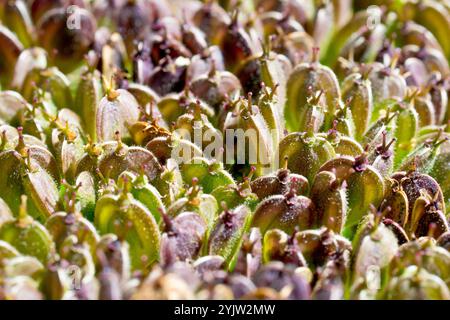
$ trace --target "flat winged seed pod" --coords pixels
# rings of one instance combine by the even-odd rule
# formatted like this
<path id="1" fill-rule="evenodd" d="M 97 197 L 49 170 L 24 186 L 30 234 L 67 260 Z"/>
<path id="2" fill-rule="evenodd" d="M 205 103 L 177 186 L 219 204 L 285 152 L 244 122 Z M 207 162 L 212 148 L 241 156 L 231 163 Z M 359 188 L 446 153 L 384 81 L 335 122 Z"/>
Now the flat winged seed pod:
<path id="1" fill-rule="evenodd" d="M 0 300 L 45 300 L 214 299 L 223 300 L 254 299 L 333 300 L 420 299 L 450 300 L 450 0 L 115 0 L 0 0 Z"/>

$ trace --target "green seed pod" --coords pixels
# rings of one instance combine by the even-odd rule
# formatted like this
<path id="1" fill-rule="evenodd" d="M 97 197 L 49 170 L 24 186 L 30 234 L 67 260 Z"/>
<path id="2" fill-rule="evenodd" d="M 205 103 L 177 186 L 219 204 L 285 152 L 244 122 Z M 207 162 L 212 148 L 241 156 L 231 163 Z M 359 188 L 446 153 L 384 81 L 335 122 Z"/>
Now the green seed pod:
<path id="1" fill-rule="evenodd" d="M 286 158 L 288 162 L 288 169 L 307 178 L 310 183 L 312 183 L 316 174 L 321 166 L 327 161 L 331 159 L 335 156 L 335 152 L 333 146 L 325 139 L 319 136 L 311 136 L 306 133 L 291 133 L 284 138 L 280 143 L 279 148 L 279 155 L 280 163 Z"/>
<path id="2" fill-rule="evenodd" d="M 257 207 L 255 211 L 252 223 L 252 226 L 260 228 L 262 234 L 271 229 L 277 228 L 291 234 L 297 226 L 301 231 L 312 227 L 316 211 L 314 204 L 310 199 L 303 196 L 297 196 L 296 182 L 291 187 L 290 191 L 284 195 L 275 195 L 264 199 Z"/>
<path id="3" fill-rule="evenodd" d="M 88 68 L 82 73 L 75 96 L 74 108 L 82 117 L 86 134 L 88 134 L 94 142 L 97 141 L 97 135 L 96 122 L 92 121 L 93 118 L 97 119 L 97 110 L 103 96 L 101 78 L 100 73 L 95 69 L 97 57 L 93 57 L 90 55 L 88 59 Z"/>
<path id="4" fill-rule="evenodd" d="M 150 184 L 148 178 L 143 174 L 138 175 L 125 171 L 119 176 L 118 180 L 119 180 L 118 187 L 121 188 L 121 183 L 124 183 L 124 179 L 130 183 L 130 191 L 134 198 L 144 204 L 148 210 L 152 213 L 157 223 L 161 222 L 160 210 L 164 210 L 165 207 L 162 201 L 162 197 L 158 191 L 154 186 Z"/>
<path id="5" fill-rule="evenodd" d="M 225 203 L 228 208 L 234 208 L 240 205 L 245 205 L 253 211 L 259 202 L 258 196 L 252 192 L 251 179 L 256 169 L 252 166 L 250 172 L 248 176 L 244 177 L 242 182 L 237 184 L 233 183 L 228 185 L 220 186 L 214 189 L 210 194 L 214 196 L 218 203 Z"/>
<path id="6" fill-rule="evenodd" d="M 33 24 L 25 1 L 20 0 L 18 1 L 8 1 L 5 6 L 4 11 L 4 18 L 3 22 L 5 26 L 6 26 L 17 35 L 18 38 L 25 47 L 31 46 L 35 40 L 35 32 Z"/>
<path id="7" fill-rule="evenodd" d="M 308 92 L 324 91 L 325 95 L 326 107 L 324 125 L 325 130 L 331 128 L 332 120 L 334 115 L 335 107 L 341 98 L 340 88 L 335 74 L 331 69 L 318 63 L 317 58 L 318 53 L 316 49 L 312 63 L 302 63 L 295 68 L 289 77 L 287 84 L 287 98 L 285 114 L 287 128 L 293 131 L 297 131 L 305 113 L 305 106 L 307 102 Z"/>
<path id="8" fill-rule="evenodd" d="M 343 237 L 324 227 L 323 228 L 296 232 L 295 237 L 299 248 L 306 260 L 309 268 L 313 271 L 326 265 L 330 261 L 340 256 L 345 258 L 342 265 L 349 267 L 349 258 L 352 248 L 350 241 Z"/>
<path id="9" fill-rule="evenodd" d="M 168 206 L 181 196 L 184 191 L 183 186 L 183 180 L 178 166 L 176 162 L 172 159 L 168 159 L 163 171 L 158 179 L 154 180 L 152 184 L 156 187 L 160 194 L 163 202 L 166 206 Z"/>
<path id="10" fill-rule="evenodd" d="M 347 77 L 342 84 L 342 97 L 344 101 L 348 101 L 350 99 L 349 105 L 353 118 L 354 123 L 358 125 L 355 126 L 355 139 L 360 142 L 368 127 L 373 108 L 373 99 L 372 90 L 370 82 L 365 74 L 354 73 Z"/>
<path id="11" fill-rule="evenodd" d="M 431 274 L 424 269 L 422 269 L 417 266 L 410 266 L 398 277 L 393 278 L 387 285 L 385 299 L 404 300 L 446 300 L 450 299 L 450 293 L 448 287 L 444 281 L 437 276 Z"/>
<path id="12" fill-rule="evenodd" d="M 426 174 L 430 173 L 440 152 L 441 148 L 449 139 L 449 137 L 445 136 L 441 139 L 442 131 L 440 129 L 440 133 L 436 135 L 434 139 L 428 139 L 424 142 L 420 144 L 406 156 L 399 168 L 401 170 L 408 170 L 412 169 L 420 172 Z"/>
<path id="13" fill-rule="evenodd" d="M 411 106 L 407 106 L 399 104 L 397 109 L 393 111 L 398 111 L 395 133 L 396 143 L 394 162 L 396 167 L 403 162 L 406 155 L 413 149 L 414 145 L 414 139 L 416 136 L 419 124 L 419 118 L 417 112 Z"/>
<path id="14" fill-rule="evenodd" d="M 211 161 L 207 159 L 203 158 L 194 158 L 191 163 L 185 163 L 181 164 L 180 168 L 183 179 L 185 183 L 190 183 L 194 177 L 199 180 L 200 185 L 205 193 L 210 193 L 217 188 L 222 186 L 226 186 L 235 184 L 234 180 L 230 173 L 224 169 L 222 163 L 215 161 Z"/>
<path id="15" fill-rule="evenodd" d="M 13 257 L 4 260 L 4 270 L 5 276 L 10 278 L 19 277 L 29 277 L 39 281 L 39 280 L 44 272 L 45 271 L 44 266 L 39 260 L 34 257 L 28 256 L 19 256 Z"/>
<path id="16" fill-rule="evenodd" d="M 34 256 L 43 263 L 47 261 L 54 250 L 54 244 L 50 235 L 43 225 L 42 225 L 27 214 L 26 203 L 26 196 L 22 196 L 21 201 L 20 211 L 17 219 L 2 224 L 0 228 L 0 239 L 9 243 L 17 249 L 21 254 Z"/>
<path id="17" fill-rule="evenodd" d="M 58 177 L 58 172 L 54 158 L 48 150 L 38 146 L 26 146 L 20 130 L 19 132 L 19 141 L 15 150 L 7 150 L 0 153 L 0 161 L 3 165 L 4 170 L 4 174 L 0 180 L 0 193 L 2 198 L 9 206 L 15 214 L 19 211 L 20 196 L 25 193 L 29 196 L 28 201 L 29 212 L 32 217 L 45 219 L 55 211 L 58 199 L 58 193 L 57 186 L 54 179 Z"/>
<path id="18" fill-rule="evenodd" d="M 343 180 L 339 181 L 332 172 L 322 171 L 317 174 L 311 189 L 310 197 L 316 208 L 316 213 L 314 225 L 317 227 L 324 226 L 333 231 L 339 234 L 342 230 L 345 223 L 347 212 L 347 203 L 346 184 Z"/>
<path id="19" fill-rule="evenodd" d="M 328 161 L 320 168 L 319 172 L 328 171 L 334 173 L 337 179 L 347 181 L 348 209 L 347 219 L 345 224 L 346 228 L 350 228 L 356 225 L 360 220 L 368 211 L 369 207 L 372 205 L 378 206 L 381 202 L 384 196 L 384 180 L 378 171 L 372 166 L 367 164 L 367 156 L 364 152 L 362 155 L 355 158 L 343 156 Z"/>
<path id="20" fill-rule="evenodd" d="M 354 139 L 350 137 L 344 135 L 337 130 L 338 125 L 338 121 L 336 119 L 333 123 L 333 128 L 326 133 L 318 133 L 317 135 L 327 139 L 333 147 L 337 155 L 343 155 L 355 157 L 359 155 L 364 152 L 364 151 L 360 144 Z"/>
<path id="21" fill-rule="evenodd" d="M 211 195 L 203 193 L 201 188 L 198 184 L 198 179 L 194 178 L 192 181 L 192 185 L 189 189 L 184 197 L 179 199 L 170 205 L 166 213 L 173 218 L 183 212 L 189 211 L 198 213 L 204 220 L 208 226 L 208 230 L 211 230 L 219 210 L 217 202 L 215 198 Z"/>
<path id="22" fill-rule="evenodd" d="M 263 243 L 263 258 L 266 263 L 273 261 L 280 261 L 286 264 L 292 264 L 299 267 L 303 267 L 307 265 L 307 264 L 296 242 L 295 236 L 290 237 L 284 232 L 278 229 L 271 229 L 265 233 Z"/>
<path id="23" fill-rule="evenodd" d="M 223 257 L 227 263 L 227 267 L 229 270 L 233 270 L 236 263 L 237 255 L 240 247 L 242 246 L 243 236 L 248 230 L 252 219 L 252 214 L 249 208 L 245 206 L 239 206 L 231 210 L 225 209 L 219 216 L 214 227 L 209 235 L 208 244 L 208 253 L 211 255 L 219 255 Z"/>
<path id="24" fill-rule="evenodd" d="M 437 156 L 432 170 L 429 174 L 434 178 L 435 178 L 442 190 L 445 199 L 447 199 L 446 203 L 446 207 L 450 208 L 450 177 L 446 173 L 450 172 L 450 153 L 442 153 Z"/>
<path id="25" fill-rule="evenodd" d="M 100 198 L 96 204 L 95 217 L 95 224 L 101 234 L 104 234 L 112 232 L 122 234 L 123 239 L 129 243 L 130 247 L 131 263 L 134 269 L 140 269 L 144 265 L 145 268 L 159 259 L 159 255 L 160 235 L 158 226 L 153 216 L 145 206 L 133 198 L 126 188 L 120 195 L 105 195 Z"/>

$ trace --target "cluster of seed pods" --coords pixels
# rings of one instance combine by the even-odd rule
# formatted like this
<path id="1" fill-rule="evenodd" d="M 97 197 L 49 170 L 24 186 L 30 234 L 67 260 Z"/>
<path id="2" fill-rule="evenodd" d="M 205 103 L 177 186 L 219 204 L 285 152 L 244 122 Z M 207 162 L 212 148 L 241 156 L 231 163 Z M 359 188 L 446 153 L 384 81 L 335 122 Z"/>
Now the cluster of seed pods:
<path id="1" fill-rule="evenodd" d="M 317 0 L 0 0 L 0 299 L 446 299 L 450 299 L 450 37 L 450 1 Z M 244 138 L 248 146 L 241 154 L 227 144 L 211 154 L 211 141 L 231 130 L 258 133 Z M 202 140 L 189 139 L 200 132 Z"/>

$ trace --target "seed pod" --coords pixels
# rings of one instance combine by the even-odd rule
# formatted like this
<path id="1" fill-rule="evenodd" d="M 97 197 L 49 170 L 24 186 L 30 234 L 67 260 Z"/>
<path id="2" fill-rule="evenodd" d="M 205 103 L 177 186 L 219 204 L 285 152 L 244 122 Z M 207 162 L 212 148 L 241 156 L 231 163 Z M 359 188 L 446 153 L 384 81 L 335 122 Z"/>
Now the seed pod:
<path id="1" fill-rule="evenodd" d="M 444 16 L 445 8 L 440 2 L 436 2 L 428 3 L 428 2 L 423 4 L 422 3 L 412 4 L 414 12 L 413 19 L 418 23 L 422 25 L 432 32 L 442 47 L 445 54 L 448 59 L 450 52 L 450 42 L 442 28 L 449 28 L 450 26 L 447 16 Z"/>
<path id="2" fill-rule="evenodd" d="M 43 225 L 42 225 L 27 214 L 26 201 L 26 196 L 22 196 L 21 201 L 20 211 L 18 216 L 15 220 L 3 223 L 0 228 L 0 239 L 9 243 L 17 249 L 22 254 L 34 256 L 42 262 L 45 263 L 52 253 L 54 249 L 54 244 L 50 235 Z"/>
<path id="3" fill-rule="evenodd" d="M 206 40 L 206 36 L 204 32 L 198 28 L 188 23 L 183 23 L 181 26 L 182 40 L 183 44 L 187 47 L 192 54 L 200 54 L 204 52 L 208 45 Z"/>
<path id="4" fill-rule="evenodd" d="M 174 125 L 174 130 L 187 140 L 193 142 L 200 148 L 205 151 L 205 156 L 209 158 L 218 157 L 216 148 L 212 149 L 208 148 L 212 140 L 218 144 L 223 139 L 221 134 L 211 123 L 206 115 L 201 112 L 200 102 L 188 104 L 186 113 L 179 117 Z"/>
<path id="5" fill-rule="evenodd" d="M 288 162 L 288 169 L 307 178 L 311 184 L 321 165 L 335 156 L 334 148 L 327 140 L 319 136 L 312 136 L 307 133 L 291 133 L 282 140 L 279 145 L 279 155 L 280 163 L 286 158 Z"/>
<path id="6" fill-rule="evenodd" d="M 116 132 L 119 131 L 125 139 L 129 138 L 128 128 L 133 124 L 138 121 L 139 115 L 139 106 L 136 100 L 128 91 L 121 89 L 115 90 L 112 86 L 112 84 L 106 85 L 105 84 L 106 96 L 101 99 L 96 114 L 96 127 L 97 139 L 100 141 L 104 141 L 115 140 Z"/>
<path id="7" fill-rule="evenodd" d="M 100 238 L 94 226 L 77 212 L 72 212 L 68 213 L 62 212 L 56 212 L 47 219 L 45 226 L 55 243 L 57 251 L 61 252 L 67 238 L 75 236 L 78 244 L 87 244 L 90 251 L 90 254 L 95 255 L 97 244 Z"/>
<path id="8" fill-rule="evenodd" d="M 198 103 L 188 96 L 184 94 L 170 94 L 161 99 L 158 104 L 158 108 L 160 111 L 164 120 L 168 123 L 176 122 L 178 118 L 185 112 L 187 106 L 188 106 L 192 103 Z M 209 119 L 213 118 L 215 113 L 213 109 L 208 105 L 200 101 L 200 107 L 201 111 L 209 117 Z"/>
<path id="9" fill-rule="evenodd" d="M 388 179 L 386 182 L 387 186 L 388 186 L 386 195 L 379 209 L 383 212 L 387 212 L 385 218 L 390 219 L 396 223 L 398 223 L 402 228 L 406 228 L 409 218 L 409 209 L 408 196 L 402 188 L 398 181 L 393 179 Z M 387 210 L 388 207 L 391 210 Z"/>
<path id="10" fill-rule="evenodd" d="M 228 71 L 222 71 L 216 70 L 216 66 L 213 63 L 210 71 L 193 78 L 190 82 L 190 89 L 195 96 L 205 102 L 212 106 L 215 110 L 219 110 L 220 106 L 226 101 L 228 97 L 232 99 L 240 94 L 241 88 L 241 83 L 237 77 Z"/>
<path id="11" fill-rule="evenodd" d="M 396 138 L 393 138 L 391 141 L 387 142 L 386 137 L 388 133 L 383 131 L 382 141 L 373 151 L 369 156 L 369 163 L 372 163 L 373 167 L 378 170 L 378 171 L 384 178 L 388 178 L 392 173 L 394 165 L 393 153 L 394 147 L 394 143 L 396 142 Z"/>
<path id="12" fill-rule="evenodd" d="M 316 215 L 314 225 L 317 227 L 324 226 L 333 231 L 339 234 L 342 230 L 345 223 L 347 212 L 347 187 L 343 180 L 339 181 L 332 172 L 322 171 L 317 174 L 311 189 L 310 197 L 316 207 Z"/>
<path id="13" fill-rule="evenodd" d="M 161 196 L 163 203 L 168 206 L 181 196 L 184 191 L 183 184 L 182 176 L 180 172 L 179 168 L 176 162 L 172 159 L 168 159 L 168 160 L 163 171 L 160 175 L 159 179 L 156 179 L 153 183 L 158 190 Z"/>
<path id="14" fill-rule="evenodd" d="M 198 179 L 193 179 L 191 188 L 189 188 L 185 196 L 185 197 L 179 199 L 173 203 L 168 209 L 167 214 L 172 217 L 174 217 L 185 211 L 194 212 L 198 213 L 204 220 L 208 226 L 208 230 L 211 230 L 215 220 L 218 213 L 218 205 L 216 199 L 212 196 L 208 194 L 203 193 L 201 188 L 198 184 Z"/>
<path id="15" fill-rule="evenodd" d="M 95 19 L 90 12 L 85 9 L 77 7 L 71 12 L 67 11 L 63 8 L 56 8 L 48 11 L 40 18 L 37 24 L 38 36 L 40 43 L 47 52 L 51 52 L 56 48 L 56 54 L 53 60 L 62 71 L 71 71 L 77 66 L 94 41 L 94 35 L 96 27 Z"/>
<path id="16" fill-rule="evenodd" d="M 89 67 L 84 71 L 79 82 L 75 97 L 74 109 L 82 116 L 85 131 L 95 143 L 97 140 L 97 135 L 96 122 L 91 120 L 97 118 L 97 109 L 103 96 L 102 91 L 100 73 L 94 69 L 97 63 L 90 60 L 97 60 L 97 57 L 94 57 L 92 52 L 90 52 L 88 58 Z"/>
<path id="17" fill-rule="evenodd" d="M 186 79 L 187 67 L 190 61 L 183 57 L 179 57 L 173 60 L 168 56 L 158 61 L 160 62 L 154 69 L 149 79 L 148 84 L 155 92 L 161 96 L 166 95 L 170 93 L 177 93 L 182 92 L 186 85 Z"/>
<path id="18" fill-rule="evenodd" d="M 116 234 L 110 234 L 105 235 L 101 237 L 97 245 L 97 250 L 94 256 L 97 268 L 103 268 L 105 264 L 116 271 L 122 281 L 128 281 L 130 277 L 131 271 L 129 247 L 128 243 L 126 241 L 120 240 Z"/>
<path id="19" fill-rule="evenodd" d="M 23 46 L 14 34 L 8 29 L 2 25 L 0 28 L 0 41 L 1 45 L 0 54 L 1 59 L 0 70 L 2 75 L 0 79 L 2 85 L 7 84 L 10 82 L 13 75 L 15 65 L 22 50 L 23 50 Z"/>
<path id="20" fill-rule="evenodd" d="M 57 204 L 58 196 L 57 186 L 54 179 L 58 177 L 58 173 L 55 160 L 48 150 L 37 146 L 26 146 L 19 131 L 19 142 L 15 150 L 8 150 L 0 153 L 0 162 L 2 163 L 5 173 L 0 180 L 0 192 L 3 199 L 15 214 L 19 211 L 20 196 L 25 193 L 29 196 L 28 206 L 30 215 L 36 218 L 40 217 L 44 219 L 54 212 Z"/>
<path id="21" fill-rule="evenodd" d="M 448 250 L 446 251 L 450 251 L 450 232 L 446 232 L 439 237 L 437 241 L 437 245 L 438 245 L 446 249 Z"/>
<path id="22" fill-rule="evenodd" d="M 436 238 L 449 230 L 448 222 L 443 212 L 445 212 L 445 207 L 442 209 L 442 202 L 438 199 L 440 195 L 438 194 L 435 199 L 431 198 L 427 191 L 422 191 L 421 196 L 416 199 L 411 213 L 410 232 L 417 237 L 429 235 L 430 233 L 430 228 L 432 228 L 432 236 Z"/>
<path id="23" fill-rule="evenodd" d="M 229 270 L 233 270 L 235 266 L 238 252 L 243 240 L 243 236 L 249 229 L 252 217 L 252 214 L 249 208 L 245 206 L 240 206 L 230 210 L 226 209 L 220 214 L 214 227 L 209 235 L 208 244 L 208 253 L 211 255 L 221 255 L 227 262 L 227 267 Z"/>
<path id="24" fill-rule="evenodd" d="M 164 209 L 164 205 L 161 199 L 161 196 L 157 189 L 152 185 L 149 182 L 148 178 L 142 172 L 140 175 L 136 175 L 130 172 L 125 171 L 120 174 L 118 178 L 119 185 L 117 186 L 120 188 L 124 186 L 120 185 L 124 183 L 129 183 L 130 191 L 134 198 L 144 204 L 148 210 L 152 213 L 157 223 L 161 222 L 160 210 Z"/>
<path id="25" fill-rule="evenodd" d="M 243 241 L 237 257 L 236 264 L 234 270 L 235 272 L 240 273 L 248 277 L 252 277 L 254 273 L 258 270 L 262 262 L 262 243 L 261 234 L 258 228 L 251 228 L 248 233 L 243 235 Z"/>
<path id="26" fill-rule="evenodd" d="M 248 176 L 244 177 L 242 182 L 237 184 L 233 183 L 228 185 L 220 186 L 214 189 L 210 194 L 214 196 L 218 203 L 225 203 L 228 208 L 234 208 L 240 205 L 245 205 L 253 211 L 259 202 L 258 196 L 252 192 L 252 188 L 250 183 L 253 175 L 256 169 L 252 166 L 250 172 Z"/>
<path id="27" fill-rule="evenodd" d="M 3 123 L 13 124 L 17 123 L 21 115 L 26 109 L 28 104 L 24 98 L 18 93 L 14 91 L 9 91 L 8 90 L 0 92 L 0 122 Z"/>
<path id="28" fill-rule="evenodd" d="M 296 240 L 301 252 L 306 260 L 309 268 L 313 271 L 321 267 L 326 265 L 327 262 L 340 257 L 345 258 L 344 265 L 348 267 L 350 260 L 348 257 L 352 249 L 350 241 L 343 237 L 324 227 L 318 229 L 301 231 L 295 233 Z"/>
<path id="29" fill-rule="evenodd" d="M 354 123 L 358 125 L 355 126 L 355 140 L 360 141 L 368 128 L 373 106 L 373 97 L 370 82 L 365 76 L 358 73 L 354 73 L 345 79 L 342 85 L 342 97 L 344 101 L 350 100 L 349 105 L 353 118 Z"/>
<path id="30" fill-rule="evenodd" d="M 127 170 L 139 174 L 143 171 L 147 178 L 151 181 L 158 177 L 162 170 L 161 166 L 155 156 L 149 151 L 140 147 L 129 147 L 120 141 L 120 135 L 116 135 L 117 142 L 110 142 L 102 144 L 103 152 L 98 160 L 98 167 L 103 176 L 115 179 L 124 171 Z"/>
<path id="31" fill-rule="evenodd" d="M 251 94 L 247 99 L 240 98 L 235 105 L 235 112 L 228 112 L 224 124 L 223 132 L 232 132 L 224 139 L 228 140 L 231 138 L 237 139 L 238 143 L 231 143 L 227 140 L 225 154 L 226 160 L 228 164 L 243 165 L 248 164 L 252 165 L 256 168 L 255 175 L 261 175 L 273 171 L 274 157 L 274 153 L 273 138 L 262 114 L 256 106 L 252 104 Z M 249 152 L 244 152 L 246 135 L 249 140 Z M 230 129 L 236 131 L 226 131 Z"/>
<path id="32" fill-rule="evenodd" d="M 24 91 L 24 83 L 27 78 L 31 72 L 35 69 L 39 70 L 44 69 L 48 66 L 47 57 L 47 53 L 44 49 L 37 47 L 31 47 L 33 48 L 28 48 L 22 51 L 19 56 L 16 64 L 14 70 L 14 76 L 11 83 L 11 87 L 18 89 L 16 90 Z"/>
<path id="33" fill-rule="evenodd" d="M 198 28 L 204 32 L 209 43 L 213 45 L 217 45 L 220 44 L 227 31 L 227 27 L 230 23 L 230 19 L 229 15 L 225 12 L 221 6 L 214 2 L 208 2 L 203 5 L 200 8 L 194 15 L 192 19 L 194 23 Z"/>
<path id="34" fill-rule="evenodd" d="M 341 97 L 339 86 L 335 75 L 333 71 L 327 67 L 320 64 L 317 60 L 318 53 L 316 48 L 315 55 L 312 63 L 302 63 L 295 68 L 289 77 L 287 84 L 287 98 L 285 114 L 288 129 L 295 131 L 299 129 L 299 123 L 303 122 L 305 111 L 305 106 L 307 102 L 308 92 L 324 91 L 325 95 L 325 99 L 327 108 L 325 112 L 324 126 L 325 130 L 329 129 L 331 126 L 334 109 Z"/>
<path id="35" fill-rule="evenodd" d="M 176 134 L 173 134 L 169 136 L 164 136 L 155 138 L 147 143 L 145 147 L 148 150 L 156 157 L 160 164 L 165 165 L 171 157 L 177 164 L 182 163 L 187 163 L 192 161 L 192 159 L 203 156 L 202 150 L 195 144 L 190 141 L 177 136 Z"/>
<path id="36" fill-rule="evenodd" d="M 145 34 L 149 32 L 150 16 L 149 7 L 145 6 L 143 1 L 126 1 L 124 5 L 120 9 L 118 15 L 117 24 L 119 33 L 121 34 L 127 47 L 127 50 L 130 55 L 133 51 L 135 42 L 136 41 L 144 40 Z"/>
<path id="37" fill-rule="evenodd" d="M 445 199 L 447 199 L 446 206 L 450 208 L 450 201 L 449 203 L 450 195 L 450 183 L 449 176 L 444 173 L 449 172 L 450 168 L 450 153 L 442 153 L 437 156 L 436 161 L 432 170 L 430 173 L 431 176 L 435 178 L 442 190 Z"/>
<path id="38" fill-rule="evenodd" d="M 321 52 L 325 52 L 331 42 L 331 38 L 334 32 L 334 24 L 335 10 L 332 2 L 321 2 L 316 8 L 315 15 L 311 23 L 307 25 L 308 29 L 312 35 L 316 46 L 321 47 L 323 51 Z"/>
<path id="39" fill-rule="evenodd" d="M 277 228 L 282 230 L 288 233 L 292 233 L 297 226 L 301 230 L 305 230 L 312 226 L 316 212 L 315 207 L 311 200 L 303 196 L 297 196 L 297 190 L 295 184 L 294 184 L 289 192 L 284 195 L 276 195 L 268 197 L 261 202 L 255 210 L 252 226 L 259 227 L 263 234 L 270 229 Z"/>
<path id="40" fill-rule="evenodd" d="M 163 217 L 165 227 L 161 240 L 161 247 L 160 252 L 161 262 L 163 266 L 168 266 L 172 265 L 178 261 L 186 261 L 194 260 L 199 254 L 207 229 L 204 219 L 196 213 L 192 212 L 184 212 L 172 219 L 167 216 Z"/>
<path id="41" fill-rule="evenodd" d="M 263 247 L 263 257 L 265 262 L 276 261 L 280 261 L 286 264 L 290 264 L 301 267 L 307 265 L 305 260 L 296 241 L 295 236 L 289 236 L 281 230 L 277 229 L 272 229 L 265 233 Z"/>
<path id="42" fill-rule="evenodd" d="M 199 181 L 200 185 L 205 193 L 210 193 L 217 188 L 222 186 L 226 186 L 230 185 L 235 184 L 234 180 L 230 174 L 225 170 L 220 162 L 210 161 L 204 158 L 194 158 L 191 163 L 183 163 L 180 168 L 185 183 L 189 183 L 196 177 Z"/>
<path id="43" fill-rule="evenodd" d="M 369 75 L 369 79 L 371 83 L 375 108 L 384 101 L 388 99 L 397 99 L 402 100 L 406 96 L 407 90 L 407 86 L 406 82 L 404 78 L 396 67 L 398 56 L 398 54 L 392 58 L 391 65 L 387 67 L 379 63 L 373 63 L 371 71 Z"/>
<path id="44" fill-rule="evenodd" d="M 393 232 L 382 223 L 380 221 L 379 212 L 375 218 L 374 215 L 368 215 L 360 225 L 353 241 L 354 257 L 354 277 L 364 277 L 369 268 L 373 268 L 374 266 L 381 269 L 389 264 L 397 252 L 398 248 L 397 240 Z"/>
<path id="45" fill-rule="evenodd" d="M 130 70 L 130 62 L 128 58 L 125 45 L 122 38 L 119 33 L 109 34 L 105 35 L 105 40 L 100 41 L 103 42 L 97 45 L 101 48 L 98 51 L 101 58 L 101 67 L 102 75 L 107 79 L 111 79 L 117 74 L 122 72 L 125 70 Z"/>
<path id="46" fill-rule="evenodd" d="M 418 299 L 422 300 L 427 299 L 448 300 L 450 297 L 450 293 L 447 286 L 443 280 L 438 277 L 427 272 L 427 271 L 416 266 L 410 266 L 398 277 L 392 278 L 386 290 L 386 299 L 402 299 L 411 300 Z"/>
<path id="47" fill-rule="evenodd" d="M 292 183 L 297 183 L 297 195 L 304 195 L 308 194 L 309 190 L 309 185 L 308 180 L 304 177 L 298 174 L 291 173 L 287 167 L 288 161 L 285 161 L 285 168 L 280 169 L 273 173 L 265 176 L 260 177 L 256 179 L 251 182 L 251 188 L 253 192 L 257 195 L 260 200 L 262 200 L 269 196 L 274 195 L 281 195 L 287 193 L 292 187 Z"/>
<path id="48" fill-rule="evenodd" d="M 293 267 L 284 267 L 281 262 L 272 262 L 265 265 L 254 275 L 253 280 L 256 286 L 260 289 L 267 288 L 271 288 L 275 290 L 275 296 L 279 299 L 285 299 L 306 300 L 310 298 L 310 289 L 309 285 L 304 278 L 293 271 Z M 258 295 L 255 291 L 254 295 Z"/>
<path id="49" fill-rule="evenodd" d="M 327 171 L 335 173 L 337 179 L 347 181 L 348 189 L 348 212 L 345 225 L 347 229 L 355 226 L 366 213 L 371 205 L 378 206 L 382 201 L 384 194 L 384 183 L 383 179 L 376 169 L 367 164 L 367 156 L 364 152 L 361 156 L 354 158 L 343 156 L 328 161 L 320 168 L 319 172 Z"/>
<path id="50" fill-rule="evenodd" d="M 159 259 L 160 233 L 156 222 L 153 216 L 144 205 L 134 199 L 130 193 L 125 188 L 121 195 L 105 195 L 100 198 L 96 204 L 95 217 L 95 224 L 101 234 L 105 234 L 110 232 L 121 233 L 124 240 L 128 242 L 130 246 L 131 263 L 134 269 L 142 268 L 143 263 L 145 263 L 144 268 L 153 263 Z"/>

